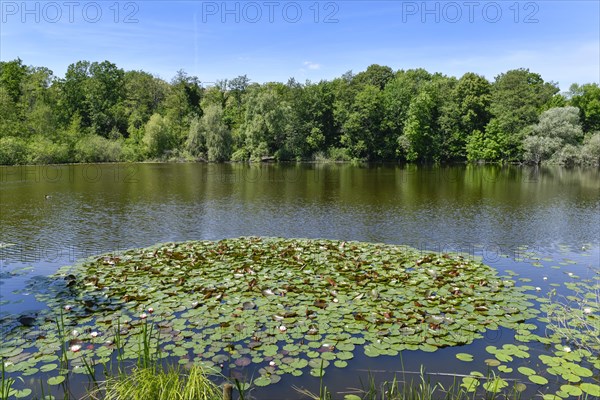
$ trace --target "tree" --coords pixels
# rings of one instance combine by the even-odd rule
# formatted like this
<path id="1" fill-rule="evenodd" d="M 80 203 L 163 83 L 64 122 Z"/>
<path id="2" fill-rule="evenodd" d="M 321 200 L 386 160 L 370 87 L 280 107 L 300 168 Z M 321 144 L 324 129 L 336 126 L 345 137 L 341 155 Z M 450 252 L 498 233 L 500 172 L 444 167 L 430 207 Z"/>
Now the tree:
<path id="1" fill-rule="evenodd" d="M 23 64 L 21 59 L 19 58 L 6 62 L 0 62 L 0 87 L 4 88 L 14 103 L 17 103 L 21 94 L 21 84 L 27 73 L 27 67 Z"/>
<path id="2" fill-rule="evenodd" d="M 106 137 L 117 134 L 118 136 L 125 135 L 127 131 L 127 122 L 123 106 L 123 102 L 125 98 L 125 90 L 124 71 L 109 61 L 104 61 L 100 63 L 97 62 L 91 63 L 89 69 L 90 77 L 85 83 L 85 96 L 88 107 L 91 126 L 93 132 L 101 136 Z"/>
<path id="3" fill-rule="evenodd" d="M 435 94 L 430 90 L 422 90 L 410 104 L 405 126 L 404 135 L 409 146 L 405 149 L 406 153 L 406 158 L 408 161 L 425 160 L 431 160 L 437 157 L 439 143 L 436 139 L 436 119 L 437 115 Z"/>
<path id="4" fill-rule="evenodd" d="M 153 114 L 145 127 L 145 131 L 143 139 L 143 142 L 146 147 L 146 150 L 149 157 L 162 157 L 166 151 L 172 149 L 173 143 L 174 145 L 173 137 L 168 119 L 158 114 Z"/>
<path id="5" fill-rule="evenodd" d="M 578 156 L 578 152 L 575 146 L 578 145 L 583 136 L 582 130 L 579 121 L 579 110 L 575 107 L 560 107 L 550 109 L 542 113 L 537 124 L 531 126 L 529 130 L 530 132 L 523 140 L 523 148 L 524 152 L 523 159 L 527 162 L 538 164 L 551 158 L 554 158 L 556 162 L 563 164 L 573 164 Z"/>
<path id="6" fill-rule="evenodd" d="M 560 149 L 562 145 L 562 141 L 558 137 L 538 136 L 527 136 L 524 140 L 523 144 L 524 154 L 523 158 L 527 162 L 535 164 L 539 164 L 543 161 L 548 159 Z"/>
<path id="7" fill-rule="evenodd" d="M 229 160 L 231 153 L 231 141 L 232 143 L 231 133 L 223 121 L 223 111 L 219 106 L 213 105 L 208 107 L 205 111 L 201 121 L 206 135 L 206 144 L 208 161 L 220 162 Z"/>
<path id="8" fill-rule="evenodd" d="M 350 155 L 355 158 L 375 159 L 384 157 L 385 147 L 385 141 L 381 127 L 384 115 L 382 103 L 382 93 L 378 86 L 370 85 L 366 85 L 356 96 L 349 115 L 342 128 L 341 144 L 348 149 Z"/>
<path id="9" fill-rule="evenodd" d="M 524 135 L 522 129 L 537 122 L 539 113 L 559 90 L 554 83 L 546 83 L 539 74 L 533 73 L 526 69 L 515 69 L 497 76 L 492 87 L 492 94 L 490 108 L 493 118 L 490 122 L 495 125 L 486 127 L 486 135 L 499 144 L 502 152 L 496 156 L 505 161 L 519 159 L 522 151 L 521 146 Z M 492 139 L 492 135 L 497 136 Z"/>
<path id="10" fill-rule="evenodd" d="M 576 107 L 559 107 L 557 108 L 552 108 L 542 113 L 537 124 L 533 128 L 533 134 L 539 136 L 545 136 L 560 139 L 562 143 L 575 144 L 580 143 L 583 138 L 583 132 L 579 120 L 579 109 Z"/>
<path id="11" fill-rule="evenodd" d="M 279 150 L 283 149 L 289 130 L 289 117 L 291 114 L 291 109 L 288 103 L 282 99 L 282 88 L 275 84 L 267 84 L 260 88 L 253 89 L 248 95 L 244 122 L 241 128 L 244 139 L 244 147 L 252 160 L 259 160 L 266 156 L 282 156 Z"/>
<path id="12" fill-rule="evenodd" d="M 600 166 L 600 131 L 593 134 L 588 138 L 584 142 L 582 150 L 582 156 L 584 161 L 589 164 L 597 166 Z"/>
<path id="13" fill-rule="evenodd" d="M 588 132 L 600 131 L 600 86 L 595 83 L 580 85 L 575 84 L 571 86 L 569 92 L 571 105 L 579 108 L 583 131 L 587 133 Z"/>
<path id="14" fill-rule="evenodd" d="M 461 159 L 466 157 L 466 146 L 470 136 L 476 131 L 483 132 L 490 119 L 491 84 L 482 76 L 472 73 L 465 73 L 458 81 L 451 93 L 450 98 L 443 110 L 440 123 L 448 135 L 444 144 L 445 156 L 446 159 Z"/>
<path id="15" fill-rule="evenodd" d="M 172 135 L 178 145 L 182 144 L 187 136 L 190 123 L 194 117 L 202 117 L 202 111 L 200 105 L 203 95 L 203 90 L 200 84 L 200 80 L 194 76 L 189 76 L 181 69 L 172 80 L 164 102 L 164 111 L 165 115 L 171 122 L 173 129 Z"/>
<path id="16" fill-rule="evenodd" d="M 355 75 L 352 81 L 355 85 L 361 86 L 368 85 L 372 85 L 379 88 L 382 91 L 390 80 L 391 81 L 394 77 L 394 73 L 392 69 L 387 66 L 383 66 L 376 64 L 371 64 L 366 70 Z"/>
<path id="17" fill-rule="evenodd" d="M 124 103 L 125 114 L 127 118 L 127 131 L 129 135 L 133 134 L 144 126 L 152 115 L 159 111 L 169 89 L 168 84 L 162 80 L 150 74 L 143 71 L 126 71 L 124 77 L 124 90 L 125 94 Z"/>
<path id="18" fill-rule="evenodd" d="M 421 89 L 421 87 L 432 79 L 432 75 L 424 69 L 415 69 L 417 70 L 398 71 L 393 79 L 387 83 L 383 93 L 384 115 L 383 126 L 393 140 L 398 142 L 398 150 L 399 154 L 404 154 L 408 143 L 403 135 L 410 105 Z"/>

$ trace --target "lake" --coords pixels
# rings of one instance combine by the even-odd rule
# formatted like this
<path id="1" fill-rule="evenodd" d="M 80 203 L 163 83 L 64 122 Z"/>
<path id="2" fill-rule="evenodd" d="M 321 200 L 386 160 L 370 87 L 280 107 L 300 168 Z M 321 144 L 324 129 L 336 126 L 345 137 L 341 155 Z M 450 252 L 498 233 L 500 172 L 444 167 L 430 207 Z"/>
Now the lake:
<path id="1" fill-rule="evenodd" d="M 162 163 L 0 167 L 0 302 L 4 333 L 16 317 L 46 307 L 35 299 L 38 277 L 46 277 L 64 266 L 93 255 L 168 242 L 195 240 L 216 240 L 246 236 L 331 239 L 407 245 L 423 251 L 460 252 L 482 257 L 484 262 L 504 274 L 508 269 L 518 274 L 518 282 L 538 287 L 541 296 L 567 282 L 572 276 L 591 277 L 600 264 L 600 171 L 596 169 L 568 169 L 555 167 L 479 166 L 425 166 L 325 164 L 160 164 Z M 395 370 L 418 371 L 423 364 L 428 372 L 467 374 L 475 369 L 485 373 L 486 345 L 500 346 L 514 341 L 514 331 L 503 329 L 486 331 L 485 337 L 466 346 L 442 348 L 435 352 L 406 351 L 399 357 L 367 357 L 359 350 L 345 369 L 328 368 L 325 384 L 336 393 L 356 386 L 372 372 L 378 380 L 391 379 Z M 284 378 L 280 383 L 253 391 L 258 399 L 301 398 L 290 386 L 295 385 L 318 391 L 319 379 L 305 376 Z M 476 356 L 480 363 L 462 363 L 454 354 L 466 351 Z M 543 346 L 531 346 L 535 354 L 543 352 Z M 532 385 L 526 393 L 535 394 L 540 388 Z M 507 378 L 519 378 L 516 368 Z"/>

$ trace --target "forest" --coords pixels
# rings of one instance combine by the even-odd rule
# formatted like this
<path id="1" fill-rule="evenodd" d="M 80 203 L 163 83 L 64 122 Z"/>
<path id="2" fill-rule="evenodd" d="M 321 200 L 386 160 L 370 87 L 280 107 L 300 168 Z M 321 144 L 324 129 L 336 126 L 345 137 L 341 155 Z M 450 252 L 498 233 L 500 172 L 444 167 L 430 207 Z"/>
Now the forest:
<path id="1" fill-rule="evenodd" d="M 47 67 L 26 66 L 21 59 L 0 63 L 0 165 L 31 164 L 197 160 L 212 162 L 239 161 L 386 161 L 418 163 L 477 162 L 583 165 L 600 165 L 600 88 L 597 83 L 575 84 L 562 94 L 556 83 L 546 81 L 538 74 L 525 69 L 514 69 L 497 75 L 492 82 L 474 72 L 458 78 L 420 69 L 398 70 L 375 64 L 356 74 L 350 71 L 335 79 L 301 83 L 292 78 L 285 82 L 254 83 L 245 75 L 208 84 L 180 70 L 170 82 L 144 71 L 125 71 L 109 61 L 97 62 L 79 61 L 69 66 L 64 78 L 58 77 Z"/>

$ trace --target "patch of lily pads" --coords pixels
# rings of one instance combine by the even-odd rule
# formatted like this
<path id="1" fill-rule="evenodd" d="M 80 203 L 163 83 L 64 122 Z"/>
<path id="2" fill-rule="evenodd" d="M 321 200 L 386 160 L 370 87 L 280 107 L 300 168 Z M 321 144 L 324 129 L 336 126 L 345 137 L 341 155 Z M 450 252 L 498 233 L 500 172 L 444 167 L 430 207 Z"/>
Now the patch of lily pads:
<path id="1" fill-rule="evenodd" d="M 10 360 L 29 349 L 24 357 L 13 364 L 14 369 L 29 369 L 50 364 L 43 357 L 57 354 L 62 347 L 55 323 L 61 313 L 70 332 L 69 346 L 79 345 L 87 357 L 99 363 L 110 361 L 117 332 L 124 339 L 135 337 L 148 320 L 156 325 L 163 354 L 194 362 L 218 366 L 230 364 L 235 368 L 244 368 L 252 364 L 260 366 L 261 384 L 278 380 L 275 376 L 287 373 L 299 375 L 309 366 L 314 371 L 332 364 L 343 368 L 359 346 L 367 356 L 395 356 L 404 350 L 434 351 L 441 347 L 467 344 L 482 336 L 486 329 L 513 328 L 537 313 L 528 301 L 528 296 L 511 281 L 501 279 L 491 267 L 457 254 L 424 253 L 404 246 L 323 240 L 302 240 L 263 238 L 241 238 L 231 240 L 176 243 L 102 256 L 74 267 L 62 269 L 54 278 L 53 289 L 39 297 L 51 308 L 14 332 L 11 339 L 4 341 L 0 356 Z M 135 357 L 136 343 L 132 340 L 124 347 L 125 357 Z"/>
<path id="2" fill-rule="evenodd" d="M 514 329 L 517 343 L 487 347 L 486 368 L 498 368 L 491 378 L 475 371 L 462 380 L 462 387 L 470 393 L 480 388 L 497 394 L 509 385 L 505 375 L 513 372 L 510 363 L 528 385 L 547 385 L 551 376 L 562 381 L 558 395 L 564 398 L 582 393 L 593 396 L 600 388 L 592 376 L 592 369 L 600 369 L 596 342 L 581 346 L 585 333 L 573 326 L 578 343 L 569 343 L 563 332 L 550 330 L 544 335 L 537 334 L 535 321 L 548 323 L 553 313 L 560 311 L 533 286 L 517 285 L 512 270 L 503 278 L 492 268 L 465 255 L 424 252 L 405 246 L 326 240 L 285 239 L 248 237 L 228 240 L 173 243 L 100 256 L 61 270 L 44 284 L 48 289 L 37 297 L 49 306 L 48 310 L 28 317 L 1 340 L 0 351 L 7 372 L 28 375 L 48 372 L 47 384 L 60 385 L 66 374 L 61 361 L 66 354 L 73 373 L 85 373 L 84 365 L 111 363 L 117 358 L 135 361 L 139 355 L 140 341 L 149 325 L 153 328 L 152 347 L 183 365 L 199 364 L 206 369 L 240 371 L 249 370 L 257 387 L 278 383 L 283 375 L 323 377 L 329 367 L 344 368 L 359 350 L 369 357 L 397 356 L 403 351 L 418 350 L 432 352 L 444 347 L 466 345 L 483 336 L 487 330 Z M 574 293 L 570 301 L 578 302 L 599 287 L 596 283 L 576 277 L 565 286 Z M 584 317 L 597 324 L 597 303 L 590 308 L 574 307 L 575 311 L 562 314 L 571 323 Z M 535 368 L 528 364 L 533 341 L 555 346 L 554 351 L 540 356 Z M 483 362 L 464 352 L 455 355 L 461 362 Z M 525 384 L 517 382 L 518 391 L 526 390 Z M 62 333 L 56 328 L 61 319 Z"/>

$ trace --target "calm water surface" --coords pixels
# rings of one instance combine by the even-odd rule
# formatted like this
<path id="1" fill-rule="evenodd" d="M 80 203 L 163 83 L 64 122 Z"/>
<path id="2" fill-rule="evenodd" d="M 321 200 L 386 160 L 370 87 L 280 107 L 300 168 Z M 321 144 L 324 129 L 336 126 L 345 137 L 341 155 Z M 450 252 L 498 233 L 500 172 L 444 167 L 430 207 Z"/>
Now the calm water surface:
<path id="1" fill-rule="evenodd" d="M 549 289 L 542 275 L 557 283 L 564 279 L 564 271 L 535 268 L 521 259 L 521 252 L 530 251 L 553 260 L 543 263 L 546 268 L 563 260 L 571 260 L 570 269 L 583 276 L 600 263 L 600 173 L 598 169 L 533 168 L 488 166 L 423 167 L 388 165 L 357 166 L 342 164 L 239 165 L 173 164 L 105 164 L 99 165 L 8 167 L 0 168 L 0 242 L 4 243 L 0 249 L 0 313 L 5 316 L 18 315 L 43 306 L 34 300 L 35 291 L 30 284 L 33 276 L 45 276 L 81 258 L 105 252 L 152 245 L 160 242 L 254 236 L 322 238 L 403 244 L 439 251 L 460 251 L 483 256 L 485 262 L 501 270 L 510 268 L 533 280 L 535 286 Z M 348 373 L 365 377 L 361 369 L 394 371 L 400 369 L 399 361 L 385 358 L 372 359 L 358 355 L 345 370 L 328 369 L 328 387 L 340 391 L 349 386 Z M 456 372 L 458 366 L 454 355 L 459 349 L 447 348 L 432 354 L 407 352 L 403 361 L 408 370 L 418 370 L 421 363 L 438 372 Z M 262 398 L 294 397 L 287 388 L 293 384 L 316 388 L 315 378 L 291 378 L 286 385 L 279 384 L 260 391 Z M 471 352 L 482 351 L 489 342 L 511 342 L 510 332 L 492 332 L 469 347 Z M 357 379 L 351 386 L 360 386 Z"/>

